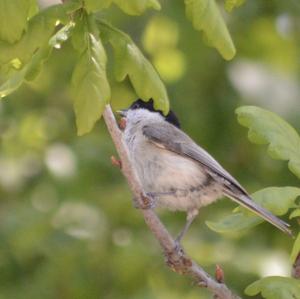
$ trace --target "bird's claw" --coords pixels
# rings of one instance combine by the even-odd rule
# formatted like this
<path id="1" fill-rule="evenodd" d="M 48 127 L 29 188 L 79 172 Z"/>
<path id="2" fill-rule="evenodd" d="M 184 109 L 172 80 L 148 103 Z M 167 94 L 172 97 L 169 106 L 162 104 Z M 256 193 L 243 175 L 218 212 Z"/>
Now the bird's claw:
<path id="1" fill-rule="evenodd" d="M 150 192 L 146 193 L 142 193 L 140 197 L 142 202 L 142 204 L 139 200 L 135 199 L 133 200 L 134 206 L 135 208 L 140 209 L 154 209 L 156 205 L 156 203 L 155 196 Z"/>
<path id="2" fill-rule="evenodd" d="M 184 251 L 180 243 L 180 240 L 176 239 L 175 238 L 174 245 L 175 243 L 174 250 L 175 251 L 177 255 L 182 256 L 184 255 Z"/>

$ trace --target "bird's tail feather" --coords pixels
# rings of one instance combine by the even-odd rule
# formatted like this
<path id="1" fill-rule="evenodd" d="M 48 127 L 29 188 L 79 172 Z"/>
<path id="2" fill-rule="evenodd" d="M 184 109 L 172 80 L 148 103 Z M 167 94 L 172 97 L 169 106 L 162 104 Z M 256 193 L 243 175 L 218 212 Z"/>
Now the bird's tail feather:
<path id="1" fill-rule="evenodd" d="M 272 214 L 272 213 L 260 206 L 256 203 L 248 196 L 243 194 L 239 195 L 233 194 L 235 193 L 228 191 L 230 190 L 224 190 L 224 194 L 239 204 L 253 212 L 267 221 L 285 233 L 286 233 L 291 236 L 293 236 L 293 235 L 290 229 L 289 230 L 290 225 Z"/>

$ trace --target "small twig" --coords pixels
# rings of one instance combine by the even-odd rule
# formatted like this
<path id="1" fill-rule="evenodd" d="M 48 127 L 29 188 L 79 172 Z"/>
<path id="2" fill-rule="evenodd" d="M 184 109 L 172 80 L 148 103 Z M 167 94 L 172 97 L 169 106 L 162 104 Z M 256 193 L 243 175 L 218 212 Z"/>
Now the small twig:
<path id="1" fill-rule="evenodd" d="M 117 159 L 115 156 L 111 156 L 111 161 L 112 165 L 113 165 L 121 169 L 122 167 L 122 165 L 121 160 Z"/>
<path id="2" fill-rule="evenodd" d="M 176 246 L 175 241 L 152 209 L 140 209 L 141 213 L 142 213 L 146 223 L 160 244 L 163 251 L 167 259 L 167 265 L 174 271 L 180 274 L 188 275 L 194 278 L 197 284 L 202 287 L 206 287 L 208 289 L 216 296 L 220 299 L 237 299 L 241 298 L 236 295 L 223 283 L 217 282 L 189 257 L 184 253 L 180 253 L 175 250 Z M 106 125 L 114 143 L 119 156 L 122 162 L 122 168 L 121 170 L 126 179 L 135 199 L 140 206 L 144 205 L 143 199 L 144 197 L 142 188 L 137 176 L 131 166 L 127 149 L 122 137 L 122 133 L 119 129 L 113 113 L 110 106 L 107 105 L 103 114 Z"/>
<path id="3" fill-rule="evenodd" d="M 224 276 L 224 272 L 220 265 L 216 265 L 215 276 L 216 280 L 220 283 L 224 283 L 225 281 Z"/>
<path id="4" fill-rule="evenodd" d="M 216 281 L 220 283 L 224 283 L 225 281 L 224 276 L 224 272 L 220 265 L 216 264 L 215 275 L 215 277 Z M 214 294 L 214 299 L 221 299 L 217 296 L 219 295 Z"/>

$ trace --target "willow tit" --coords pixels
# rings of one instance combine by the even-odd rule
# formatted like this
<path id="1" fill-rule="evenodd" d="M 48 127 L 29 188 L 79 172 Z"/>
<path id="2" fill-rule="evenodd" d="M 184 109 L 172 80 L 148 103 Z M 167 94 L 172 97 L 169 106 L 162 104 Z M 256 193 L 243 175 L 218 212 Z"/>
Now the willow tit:
<path id="1" fill-rule="evenodd" d="M 146 195 L 154 199 L 155 205 L 173 210 L 187 211 L 187 223 L 177 239 L 178 243 L 198 213 L 199 209 L 214 202 L 224 196 L 228 197 L 266 220 L 284 232 L 290 234 L 289 225 L 272 214 L 253 201 L 245 189 L 209 154 L 180 129 L 179 121 L 172 110 L 166 116 L 160 111 L 154 109 L 153 100 L 145 102 L 138 98 L 128 109 L 119 111 L 126 121 L 123 137 L 128 148 L 132 165 L 135 170 Z"/>

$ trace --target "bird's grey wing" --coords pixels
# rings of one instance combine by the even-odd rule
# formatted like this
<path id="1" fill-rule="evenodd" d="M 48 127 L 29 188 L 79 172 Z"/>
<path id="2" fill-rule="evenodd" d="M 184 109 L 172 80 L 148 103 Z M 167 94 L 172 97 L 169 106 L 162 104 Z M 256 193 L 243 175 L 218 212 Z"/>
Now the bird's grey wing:
<path id="1" fill-rule="evenodd" d="M 157 146 L 165 148 L 165 149 L 176 153 L 182 156 L 185 156 L 197 162 L 202 165 L 211 176 L 218 181 L 222 181 L 225 186 L 232 187 L 237 189 L 244 194 L 247 195 L 247 193 L 243 187 L 208 153 L 194 142 L 191 138 L 182 131 L 174 126 L 170 124 L 166 123 L 162 126 L 156 123 L 155 124 L 147 125 L 143 126 L 143 133 L 146 138 L 157 145 Z"/>
<path id="2" fill-rule="evenodd" d="M 291 231 L 289 229 L 289 224 L 286 223 L 272 214 L 267 210 L 255 203 L 241 185 L 210 155 L 193 141 L 189 136 L 171 124 L 166 123 L 162 126 L 156 123 L 157 124 L 145 125 L 143 128 L 143 133 L 146 138 L 161 148 L 174 152 L 182 156 L 185 156 L 197 162 L 203 166 L 209 175 L 213 177 L 213 179 L 223 185 L 223 193 L 235 201 L 258 215 L 277 227 L 284 232 L 291 235 Z"/>

